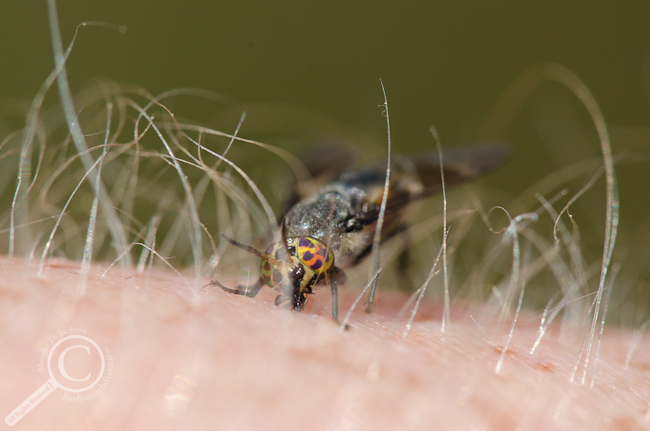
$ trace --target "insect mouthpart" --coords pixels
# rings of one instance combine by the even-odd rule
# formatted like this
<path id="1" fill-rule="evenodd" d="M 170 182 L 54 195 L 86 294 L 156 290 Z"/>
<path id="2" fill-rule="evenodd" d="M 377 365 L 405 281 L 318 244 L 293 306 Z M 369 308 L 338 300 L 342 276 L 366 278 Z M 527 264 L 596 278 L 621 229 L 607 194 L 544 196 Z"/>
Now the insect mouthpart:
<path id="1" fill-rule="evenodd" d="M 326 148 L 305 161 L 305 166 L 316 187 L 301 187 L 297 178 L 283 216 L 281 228 L 282 240 L 270 246 L 265 253 L 226 237 L 230 243 L 260 257 L 260 275 L 254 286 L 239 286 L 235 290 L 225 287 L 215 280 L 211 283 L 231 293 L 254 297 L 265 284 L 277 291 L 276 305 L 290 300 L 294 310 L 302 310 L 314 285 L 329 282 L 332 296 L 332 319 L 338 323 L 338 285 L 345 283 L 344 269 L 356 266 L 372 253 L 376 229 L 382 220 L 380 244 L 397 235 L 407 235 L 406 210 L 411 204 L 455 185 L 461 184 L 488 172 L 503 164 L 508 158 L 510 151 L 507 145 L 499 142 L 477 147 L 458 147 L 444 152 L 444 159 L 436 152 L 392 159 L 390 176 L 385 161 L 370 164 L 361 170 L 349 171 L 354 155 L 344 149 Z M 374 294 L 368 298 L 368 311 L 373 308 Z M 380 210 L 385 195 L 387 200 L 384 213 Z"/>
<path id="2" fill-rule="evenodd" d="M 290 308 L 299 311 L 303 309 L 307 301 L 306 295 L 313 293 L 313 286 L 321 281 L 335 271 L 333 252 L 320 240 L 310 237 L 289 238 L 284 241 L 273 244 L 263 253 L 252 247 L 238 242 L 224 235 L 225 239 L 232 244 L 261 258 L 260 265 L 260 277 L 252 287 L 240 286 L 236 289 L 227 288 L 215 280 L 211 283 L 220 287 L 227 292 L 252 297 L 256 296 L 260 289 L 265 284 L 278 292 L 275 303 L 278 305 L 291 300 Z M 331 284 L 336 282 L 330 277 Z"/>

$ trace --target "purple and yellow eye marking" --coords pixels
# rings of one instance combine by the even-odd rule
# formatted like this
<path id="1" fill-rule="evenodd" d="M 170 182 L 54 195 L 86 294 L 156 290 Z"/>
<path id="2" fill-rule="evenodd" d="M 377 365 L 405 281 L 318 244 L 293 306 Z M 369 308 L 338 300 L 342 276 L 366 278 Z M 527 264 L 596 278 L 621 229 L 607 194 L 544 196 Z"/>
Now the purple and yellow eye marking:
<path id="1" fill-rule="evenodd" d="M 313 238 L 307 237 L 300 237 L 296 249 L 296 253 L 299 259 L 309 268 L 317 274 L 317 275 L 328 271 L 333 266 L 334 260 L 333 254 L 328 249 L 324 243 Z"/>
<path id="2" fill-rule="evenodd" d="M 260 263 L 260 275 L 264 283 L 273 288 L 282 288 L 282 283 L 290 281 L 290 270 L 296 263 L 300 263 L 311 270 L 317 276 L 330 270 L 334 265 L 334 257 L 332 252 L 328 249 L 324 243 L 316 239 L 309 237 L 299 237 L 288 242 L 292 249 L 291 253 L 295 260 L 293 264 L 286 261 L 291 259 L 287 251 L 287 246 L 281 243 L 274 244 L 267 249 Z"/>

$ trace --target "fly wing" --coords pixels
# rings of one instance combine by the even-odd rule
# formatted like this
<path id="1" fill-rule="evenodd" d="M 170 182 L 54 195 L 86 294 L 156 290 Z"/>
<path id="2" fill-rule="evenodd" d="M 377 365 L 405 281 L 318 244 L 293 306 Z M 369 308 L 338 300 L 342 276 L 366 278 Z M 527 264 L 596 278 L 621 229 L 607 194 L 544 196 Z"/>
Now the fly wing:
<path id="1" fill-rule="evenodd" d="M 452 187 L 467 182 L 487 173 L 503 165 L 509 158 L 511 152 L 509 146 L 504 143 L 493 143 L 480 146 L 458 147 L 443 151 L 443 168 L 445 187 Z M 442 191 L 442 181 L 440 169 L 440 162 L 437 151 L 410 158 L 417 172 L 418 179 L 422 186 L 422 190 L 413 195 L 410 199 L 419 199 Z"/>
<path id="2" fill-rule="evenodd" d="M 360 171 L 343 173 L 337 180 L 325 184 L 306 198 L 299 201 L 287 210 L 283 223 L 287 238 L 306 236 L 320 240 L 334 253 L 336 265 L 341 268 L 355 265 L 370 252 L 373 239 L 374 226 L 379 217 L 386 173 L 386 161 L 370 165 Z M 428 153 L 416 157 L 396 158 L 392 161 L 387 205 L 382 234 L 383 241 L 397 234 L 403 226 L 402 209 L 411 202 L 442 190 L 439 159 L 437 153 Z M 502 164 L 510 152 L 504 144 L 494 144 L 489 146 L 460 148 L 447 151 L 443 154 L 443 166 L 446 186 L 451 186 L 470 180 Z M 336 162 L 325 166 L 341 166 Z"/>
<path id="3" fill-rule="evenodd" d="M 431 152 L 414 156 L 392 159 L 391 164 L 391 174 L 386 213 L 387 215 L 394 214 L 413 201 L 438 193 L 442 191 L 442 182 L 438 152 Z M 443 170 L 446 189 L 467 182 L 495 169 L 505 163 L 510 154 L 510 147 L 504 143 L 492 143 L 487 145 L 458 147 L 443 151 Z M 362 189 L 367 194 L 366 202 L 373 207 L 363 214 L 364 223 L 368 224 L 377 219 L 379 215 L 386 173 L 386 162 L 371 165 L 356 173 L 344 174 L 342 178 L 346 185 Z"/>
<path id="4" fill-rule="evenodd" d="M 310 177 L 306 179 L 301 179 L 293 178 L 291 186 L 291 192 L 286 202 L 284 214 L 297 203 L 312 196 L 324 185 L 338 179 L 344 172 L 353 168 L 358 157 L 352 146 L 339 142 L 328 141 L 316 144 L 300 159 Z"/>

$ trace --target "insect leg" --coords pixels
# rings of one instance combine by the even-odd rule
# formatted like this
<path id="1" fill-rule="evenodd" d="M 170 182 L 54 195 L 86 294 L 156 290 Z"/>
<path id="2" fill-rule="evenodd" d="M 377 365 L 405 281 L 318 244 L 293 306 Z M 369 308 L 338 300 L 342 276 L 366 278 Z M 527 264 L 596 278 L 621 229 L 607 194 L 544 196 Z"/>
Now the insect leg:
<path id="1" fill-rule="evenodd" d="M 330 283 L 332 299 L 332 318 L 336 323 L 340 323 L 338 321 L 338 295 L 336 278 L 334 276 L 330 276 Z"/>
<path id="2" fill-rule="evenodd" d="M 212 280 L 210 283 L 211 286 L 217 286 L 221 288 L 225 291 L 229 293 L 241 295 L 253 298 L 257 295 L 259 291 L 264 284 L 264 280 L 260 277 L 253 286 L 248 287 L 239 285 L 237 289 L 232 289 L 226 287 L 216 280 Z"/>
<path id="3" fill-rule="evenodd" d="M 343 271 L 336 267 L 333 267 L 330 272 L 328 276 L 330 280 L 331 293 L 332 297 L 332 320 L 339 324 L 338 317 L 338 283 L 345 283 L 346 277 Z"/>
<path id="4" fill-rule="evenodd" d="M 290 298 L 285 295 L 284 295 L 281 294 L 276 296 L 274 304 L 276 305 L 274 306 L 278 306 L 284 302 L 288 301 Z"/>

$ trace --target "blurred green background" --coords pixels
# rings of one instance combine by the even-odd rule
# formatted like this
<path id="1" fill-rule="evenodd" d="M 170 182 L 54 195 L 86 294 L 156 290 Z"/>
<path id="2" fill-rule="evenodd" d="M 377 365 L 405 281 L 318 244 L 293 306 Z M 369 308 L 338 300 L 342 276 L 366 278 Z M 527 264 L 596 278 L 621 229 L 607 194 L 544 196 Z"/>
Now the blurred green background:
<path id="1" fill-rule="evenodd" d="M 378 106 L 383 100 L 379 79 L 383 80 L 388 94 L 394 149 L 402 154 L 433 147 L 429 126 L 436 125 L 444 144 L 474 141 L 488 112 L 503 90 L 524 70 L 539 63 L 556 62 L 575 72 L 591 89 L 611 129 L 614 154 L 632 153 L 632 163 L 618 166 L 621 194 L 621 229 L 623 237 L 634 238 L 650 211 L 648 200 L 650 169 L 645 158 L 650 147 L 650 44 L 650 2 L 573 1 L 515 2 L 331 1 L 327 2 L 203 1 L 58 1 L 58 10 L 64 45 L 70 41 L 77 25 L 84 21 L 103 21 L 127 26 L 126 34 L 102 28 L 82 28 L 67 66 L 73 91 L 92 84 L 98 76 L 142 86 L 154 94 L 180 87 L 196 87 L 215 91 L 243 102 L 270 102 L 286 123 L 277 127 L 287 130 L 304 127 L 300 111 L 318 112 L 377 141 L 379 150 L 385 141 L 385 121 Z M 507 137 L 516 151 L 509 165 L 489 178 L 486 183 L 516 195 L 546 175 L 572 163 L 598 156 L 600 150 L 590 120 L 572 95 L 558 86 L 548 85 L 536 92 L 523 108 Z M 14 98 L 30 100 L 54 65 L 45 2 L 7 0 L 0 3 L 1 60 L 0 98 L 5 102 Z M 601 178 L 582 210 L 586 228 L 602 236 L 604 213 L 604 182 Z M 212 126 L 214 113 L 189 99 L 174 102 L 173 110 Z M 255 123 L 261 121 L 253 108 L 242 128 L 241 136 L 252 136 Z M 297 111 L 281 107 L 285 104 L 299 107 Z M 223 130 L 231 133 L 236 121 Z"/>
<path id="2" fill-rule="evenodd" d="M 99 77 L 140 85 L 155 94 L 182 86 L 210 89 L 245 102 L 287 103 L 317 111 L 384 141 L 385 125 L 378 106 L 382 101 L 380 77 L 387 88 L 395 147 L 405 152 L 432 145 L 428 127 L 434 123 L 444 143 L 475 140 L 477 130 L 494 101 L 510 82 L 528 67 L 543 62 L 558 62 L 574 72 L 589 86 L 611 126 L 648 126 L 650 122 L 649 87 L 650 2 L 592 2 L 493 2 L 390 2 L 334 1 L 326 2 L 202 1 L 65 1 L 57 3 L 64 45 L 70 40 L 77 24 L 84 21 L 104 21 L 127 26 L 126 34 L 100 28 L 83 28 L 68 64 L 71 85 L 78 90 Z M 0 97 L 31 98 L 53 66 L 46 2 L 8 0 L 0 3 L 1 64 Z M 553 170 L 550 158 L 537 155 L 539 144 L 532 135 L 511 139 L 518 153 L 508 171 L 527 184 Z M 615 151 L 638 147 L 639 141 L 620 142 Z M 567 95 L 552 93 L 548 98 L 568 99 Z M 597 146 L 592 153 L 583 157 L 599 154 Z"/>

